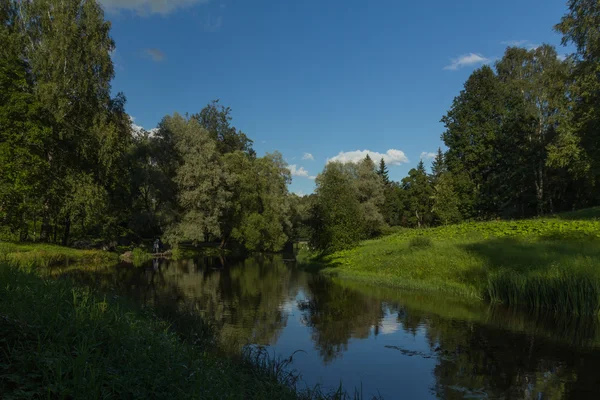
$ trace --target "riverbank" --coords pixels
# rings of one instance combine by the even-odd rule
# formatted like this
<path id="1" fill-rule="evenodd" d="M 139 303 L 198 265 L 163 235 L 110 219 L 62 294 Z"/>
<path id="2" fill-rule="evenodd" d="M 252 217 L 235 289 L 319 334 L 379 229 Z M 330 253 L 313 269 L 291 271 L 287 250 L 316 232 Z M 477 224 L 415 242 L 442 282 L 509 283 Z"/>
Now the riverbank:
<path id="1" fill-rule="evenodd" d="M 47 259 L 40 265 L 33 264 L 27 256 L 21 256 L 29 262 L 19 265 L 5 261 L 15 251 L 11 252 L 0 265 L 0 393 L 9 398 L 83 398 L 87 399 L 116 398 L 142 399 L 153 398 L 188 399 L 206 398 L 211 399 L 326 399 L 347 398 L 343 393 L 324 394 L 318 389 L 296 391 L 297 376 L 287 370 L 287 361 L 273 361 L 265 352 L 253 351 L 235 355 L 226 354 L 218 349 L 214 331 L 199 318 L 189 315 L 172 315 L 167 319 L 158 316 L 154 309 L 142 309 L 119 298 L 94 292 L 92 288 L 80 286 L 70 279 L 47 279 L 42 276 L 44 266 L 56 258 Z M 85 253 L 74 249 L 72 254 L 83 258 Z"/>
<path id="2" fill-rule="evenodd" d="M 100 264 L 117 263 L 119 259 L 116 253 L 100 250 L 83 250 L 49 244 L 37 243 L 20 243 L 0 242 L 0 262 L 7 262 L 23 268 L 45 267 L 67 263 L 90 264 Z"/>
<path id="3" fill-rule="evenodd" d="M 546 218 L 516 221 L 498 221 L 471 223 L 427 229 L 408 229 L 383 238 L 363 242 L 356 248 L 321 257 L 302 254 L 298 262 L 307 268 L 340 278 L 405 289 L 446 293 L 472 299 L 503 303 L 509 306 L 521 306 L 531 309 L 580 314 L 597 314 L 600 310 L 600 207 Z"/>

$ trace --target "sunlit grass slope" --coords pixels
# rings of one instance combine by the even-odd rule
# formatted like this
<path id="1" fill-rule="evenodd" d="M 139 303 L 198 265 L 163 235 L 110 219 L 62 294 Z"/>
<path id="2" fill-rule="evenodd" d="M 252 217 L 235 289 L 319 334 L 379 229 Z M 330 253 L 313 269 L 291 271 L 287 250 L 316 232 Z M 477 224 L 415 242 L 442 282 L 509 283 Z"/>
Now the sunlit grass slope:
<path id="1" fill-rule="evenodd" d="M 572 312 L 585 314 L 596 313 L 600 310 L 600 207 L 543 218 L 514 221 L 474 222 L 428 229 L 405 230 L 393 235 L 361 243 L 357 248 L 332 254 L 321 260 L 326 268 L 321 272 L 345 278 L 401 288 L 435 291 L 538 309 Z"/>

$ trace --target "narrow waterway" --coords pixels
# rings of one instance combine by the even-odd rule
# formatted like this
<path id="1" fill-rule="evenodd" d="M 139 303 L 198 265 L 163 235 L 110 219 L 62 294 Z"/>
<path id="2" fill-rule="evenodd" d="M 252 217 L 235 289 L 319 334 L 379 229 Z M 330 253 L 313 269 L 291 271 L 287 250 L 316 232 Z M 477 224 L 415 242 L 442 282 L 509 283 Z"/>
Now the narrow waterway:
<path id="1" fill-rule="evenodd" d="M 338 388 L 340 381 L 347 390 L 360 389 L 365 398 L 378 394 L 387 399 L 596 399 L 600 398 L 600 331 L 597 318 L 560 318 L 556 316 L 535 316 L 482 304 L 474 305 L 447 298 L 335 281 L 301 271 L 277 256 L 252 258 L 241 261 L 207 258 L 174 261 L 156 260 L 143 266 L 123 265 L 105 267 L 68 268 L 58 274 L 70 275 L 86 283 L 130 298 L 144 305 L 168 305 L 178 310 L 193 310 L 215 323 L 224 348 L 234 351 L 247 344 L 267 346 L 268 351 L 286 358 L 295 352 L 292 366 L 302 377 L 302 385 L 314 386 L 318 384 L 330 389 Z"/>

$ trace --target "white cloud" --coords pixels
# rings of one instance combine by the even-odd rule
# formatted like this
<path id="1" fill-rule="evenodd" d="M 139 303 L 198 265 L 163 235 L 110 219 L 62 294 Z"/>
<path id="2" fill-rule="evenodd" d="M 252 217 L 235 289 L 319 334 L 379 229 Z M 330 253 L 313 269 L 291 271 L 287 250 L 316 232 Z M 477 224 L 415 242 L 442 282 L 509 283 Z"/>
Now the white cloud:
<path id="1" fill-rule="evenodd" d="M 297 165 L 293 164 L 288 166 L 288 170 L 289 169 L 292 176 L 303 177 L 309 178 L 309 172 L 302 167 L 297 167 Z"/>
<path id="2" fill-rule="evenodd" d="M 390 149 L 384 154 L 368 150 L 359 150 L 348 152 L 340 152 L 338 155 L 327 160 L 327 162 L 338 161 L 345 163 L 350 162 L 356 163 L 364 159 L 368 154 L 373 161 L 378 162 L 382 157 L 388 165 L 400 165 L 404 163 L 408 163 L 409 161 L 404 152 L 396 149 Z"/>
<path id="3" fill-rule="evenodd" d="M 480 54 L 472 53 L 471 53 L 460 56 L 457 58 L 451 60 L 451 64 L 444 67 L 443 70 L 457 70 L 464 67 L 476 65 L 481 64 L 485 64 L 489 63 L 492 59 L 487 58 Z"/>
<path id="4" fill-rule="evenodd" d="M 301 158 L 304 160 L 314 160 L 314 158 L 312 154 L 310 153 L 304 153 L 303 157 Z"/>
<path id="5" fill-rule="evenodd" d="M 510 41 L 502 41 L 501 44 L 512 47 L 522 47 L 527 49 L 530 50 L 538 48 L 541 45 L 533 43 L 528 40 L 512 40 Z"/>
<path id="6" fill-rule="evenodd" d="M 303 197 L 307 195 L 301 190 L 297 190 L 299 191 L 294 191 L 293 193 L 300 197 Z"/>
<path id="7" fill-rule="evenodd" d="M 308 178 L 311 180 L 315 180 L 316 178 L 316 176 L 309 176 Z"/>
<path id="8" fill-rule="evenodd" d="M 430 152 L 422 152 L 420 156 L 420 159 L 423 160 L 432 160 L 436 157 L 436 153 Z"/>
<path id="9" fill-rule="evenodd" d="M 154 136 L 158 131 L 158 128 L 154 128 L 149 130 L 147 130 L 143 127 L 139 125 L 135 124 L 135 117 L 131 116 L 129 116 L 131 124 L 132 132 L 133 136 L 141 136 L 144 132 L 148 133 L 150 137 Z"/>
<path id="10" fill-rule="evenodd" d="M 132 11 L 142 16 L 146 16 L 152 14 L 161 14 L 165 15 L 180 8 L 186 8 L 198 3 L 205 3 L 210 0 L 100 0 L 100 2 L 108 12 L 117 12 L 121 10 Z"/>
<path id="11" fill-rule="evenodd" d="M 514 47 L 519 47 L 529 42 L 526 40 L 510 40 L 508 41 L 502 41 L 501 44 Z"/>
<path id="12" fill-rule="evenodd" d="M 165 59 L 165 55 L 160 49 L 154 48 L 149 48 L 144 50 L 145 54 L 150 57 L 153 61 L 157 62 L 161 62 Z"/>

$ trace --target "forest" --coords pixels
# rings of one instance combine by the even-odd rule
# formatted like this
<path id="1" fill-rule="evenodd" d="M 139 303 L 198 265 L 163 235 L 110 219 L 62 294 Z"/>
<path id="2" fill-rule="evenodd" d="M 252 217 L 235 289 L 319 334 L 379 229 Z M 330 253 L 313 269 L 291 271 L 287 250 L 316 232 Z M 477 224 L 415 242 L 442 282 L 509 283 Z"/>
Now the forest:
<path id="1" fill-rule="evenodd" d="M 326 253 L 352 247 L 361 240 L 385 234 L 395 227 L 423 228 L 475 220 L 514 219 L 551 214 L 600 204 L 600 38 L 600 5 L 594 0 L 569 0 L 569 11 L 554 28 L 577 51 L 564 58 L 550 44 L 531 49 L 512 47 L 493 65 L 474 70 L 442 119 L 445 129 L 441 135 L 442 143 L 429 172 L 422 161 L 399 182 L 391 182 L 384 160 L 366 159 L 356 164 L 328 163 L 316 180 L 316 193 L 302 198 L 287 191 L 292 178 L 281 153 L 256 155 L 251 138 L 232 124 L 233 110 L 216 100 L 198 111 L 164 116 L 157 127 L 149 131 L 135 129 L 126 110 L 126 96 L 122 93 L 112 94 L 111 82 L 116 72 L 111 57 L 115 47 L 103 9 L 96 1 L 3 1 L 0 5 L 0 169 L 0 236 L 3 240 L 46 242 L 85 247 L 105 243 L 133 243 L 160 236 L 169 244 L 212 242 L 223 248 L 240 246 L 249 251 L 279 252 L 290 242 L 307 239 L 313 248 Z"/>

